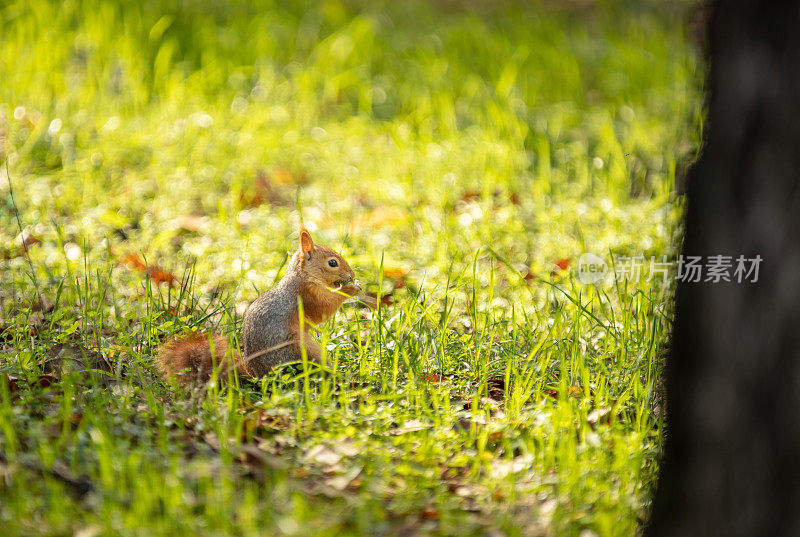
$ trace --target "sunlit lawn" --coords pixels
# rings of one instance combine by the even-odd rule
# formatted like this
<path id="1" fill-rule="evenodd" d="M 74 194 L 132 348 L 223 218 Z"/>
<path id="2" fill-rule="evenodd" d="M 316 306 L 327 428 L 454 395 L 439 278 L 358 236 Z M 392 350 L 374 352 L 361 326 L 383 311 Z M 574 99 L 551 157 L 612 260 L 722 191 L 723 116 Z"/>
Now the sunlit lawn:
<path id="1" fill-rule="evenodd" d="M 574 269 L 582 252 L 611 256 L 675 256 L 682 204 L 676 186 L 698 147 L 702 119 L 701 68 L 684 26 L 691 8 L 642 4 L 441 2 L 129 2 L 24 0 L 0 3 L 0 157 L 0 269 L 0 524 L 7 535 L 584 535 L 632 535 L 647 515 L 665 429 L 659 377 L 670 329 L 672 284 L 660 278 L 583 285 Z M 235 339 L 247 304 L 279 279 L 301 223 L 320 242 L 342 251 L 381 308 L 351 303 L 321 330 L 333 368 L 286 366 L 260 381 L 187 392 L 165 384 L 154 375 L 153 354 L 164 339 L 198 330 L 221 330 Z M 25 231 L 20 235 L 10 187 Z"/>

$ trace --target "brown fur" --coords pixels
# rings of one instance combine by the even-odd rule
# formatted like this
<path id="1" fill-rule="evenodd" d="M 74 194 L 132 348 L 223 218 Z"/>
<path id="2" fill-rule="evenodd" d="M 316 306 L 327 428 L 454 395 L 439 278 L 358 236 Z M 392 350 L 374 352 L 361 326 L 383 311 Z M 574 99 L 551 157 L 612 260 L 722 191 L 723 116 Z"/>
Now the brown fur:
<path id="1" fill-rule="evenodd" d="M 314 324 L 318 324 L 326 320 L 331 317 L 348 297 L 344 297 L 331 291 L 327 288 L 309 283 L 304 283 L 300 289 L 300 294 L 303 303 L 304 313 L 306 320 Z M 348 292 L 342 287 L 342 292 Z"/>
<path id="2" fill-rule="evenodd" d="M 161 349 L 156 358 L 156 368 L 164 379 L 173 379 L 182 384 L 188 384 L 208 381 L 216 367 L 219 378 L 224 379 L 234 370 L 241 376 L 249 376 L 246 365 L 241 362 L 240 353 L 235 349 L 229 349 L 227 338 L 218 334 L 212 336 L 209 341 L 209 334 L 195 334 L 185 339 L 173 341 Z"/>
<path id="3" fill-rule="evenodd" d="M 308 361 L 321 361 L 321 349 L 311 336 L 309 330 L 332 316 L 346 299 L 359 293 L 361 288 L 349 264 L 335 251 L 325 246 L 315 245 L 308 231 L 302 229 L 298 250 L 293 255 L 286 273 L 276 287 L 262 294 L 249 306 L 244 319 L 242 338 L 244 349 L 244 359 L 235 348 L 228 351 L 227 339 L 218 335 L 213 337 L 214 362 L 207 337 L 196 336 L 183 341 L 174 342 L 163 349 L 156 358 L 157 369 L 165 377 L 173 377 L 182 382 L 208 381 L 215 363 L 220 363 L 220 356 L 229 369 L 236 369 L 240 375 L 259 377 L 267 373 L 272 367 L 284 363 L 301 360 L 304 347 Z M 304 330 L 301 335 L 299 317 L 298 296 L 302 302 L 304 314 Z M 336 268 L 329 265 L 330 259 L 336 259 Z"/>

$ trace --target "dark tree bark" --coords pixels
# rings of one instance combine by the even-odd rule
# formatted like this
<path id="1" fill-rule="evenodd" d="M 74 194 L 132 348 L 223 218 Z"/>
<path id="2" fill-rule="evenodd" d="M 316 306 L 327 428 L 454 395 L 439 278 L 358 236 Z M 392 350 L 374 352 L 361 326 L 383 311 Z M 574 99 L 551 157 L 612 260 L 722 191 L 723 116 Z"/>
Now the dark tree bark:
<path id="1" fill-rule="evenodd" d="M 705 150 L 688 177 L 684 255 L 725 255 L 763 258 L 757 283 L 678 283 L 673 346 L 666 367 L 668 425 L 663 464 L 647 534 L 654 537 L 707 535 L 740 536 L 800 535 L 800 5 L 748 1 L 733 5 L 720 2 L 713 7 L 709 25 L 710 53 L 710 95 Z"/>

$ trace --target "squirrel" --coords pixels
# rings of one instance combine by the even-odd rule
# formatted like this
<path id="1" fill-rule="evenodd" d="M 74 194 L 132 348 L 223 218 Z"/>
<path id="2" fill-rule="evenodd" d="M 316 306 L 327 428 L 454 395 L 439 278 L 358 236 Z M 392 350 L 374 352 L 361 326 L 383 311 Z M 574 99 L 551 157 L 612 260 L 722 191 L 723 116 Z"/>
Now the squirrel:
<path id="1" fill-rule="evenodd" d="M 161 349 L 156 358 L 156 368 L 164 379 L 174 379 L 183 384 L 208 381 L 211 377 L 214 367 L 220 367 L 222 374 L 234 368 L 239 376 L 259 378 L 277 365 L 302 360 L 303 346 L 309 361 L 321 362 L 321 348 L 308 334 L 309 329 L 333 315 L 345 300 L 360 293 L 362 288 L 353 271 L 345 259 L 331 248 L 315 244 L 309 232 L 301 228 L 299 246 L 292 256 L 285 275 L 274 288 L 262 294 L 246 309 L 242 331 L 243 353 L 229 347 L 227 337 L 217 334 L 211 336 L 200 334 L 170 343 Z M 304 323 L 300 323 L 298 296 L 302 304 Z"/>

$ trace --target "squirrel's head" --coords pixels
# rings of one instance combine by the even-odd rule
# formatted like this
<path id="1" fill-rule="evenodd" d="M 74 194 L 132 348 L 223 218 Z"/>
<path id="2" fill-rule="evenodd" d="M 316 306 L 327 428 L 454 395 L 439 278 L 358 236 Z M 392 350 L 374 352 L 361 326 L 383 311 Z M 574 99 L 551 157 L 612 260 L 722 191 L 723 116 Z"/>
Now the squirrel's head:
<path id="1" fill-rule="evenodd" d="M 295 255 L 303 272 L 308 280 L 327 288 L 341 291 L 353 297 L 361 291 L 360 283 L 355 278 L 355 274 L 345 259 L 339 254 L 330 248 L 325 246 L 315 244 L 309 232 L 304 227 L 300 233 L 300 242 L 298 250 Z"/>

